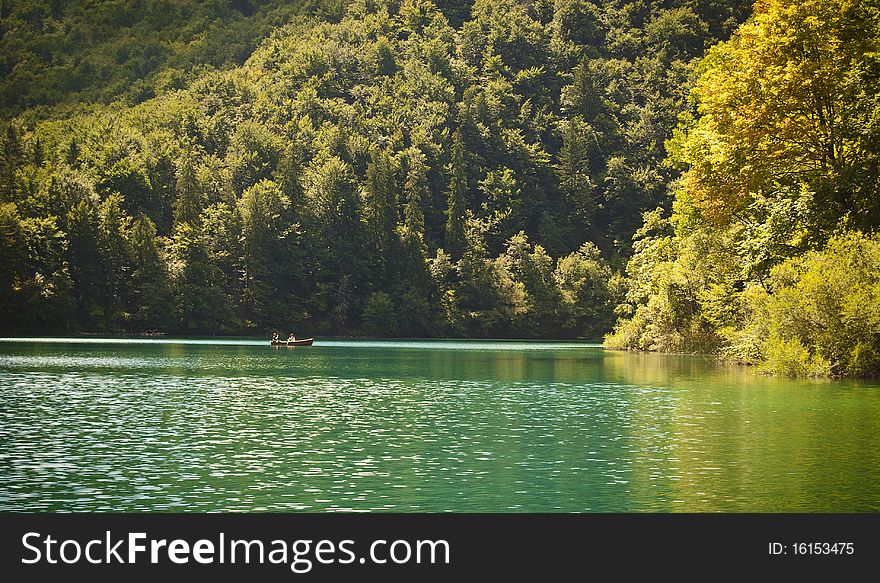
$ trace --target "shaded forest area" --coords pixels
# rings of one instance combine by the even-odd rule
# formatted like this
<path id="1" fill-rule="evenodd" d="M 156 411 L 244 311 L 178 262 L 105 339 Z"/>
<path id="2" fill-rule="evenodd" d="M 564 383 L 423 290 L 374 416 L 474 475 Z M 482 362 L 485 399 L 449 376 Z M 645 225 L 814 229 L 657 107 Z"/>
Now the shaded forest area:
<path id="1" fill-rule="evenodd" d="M 184 88 L 189 82 L 214 69 L 226 69 L 243 64 L 262 40 L 296 15 L 311 14 L 326 20 L 339 20 L 344 12 L 344 0 L 211 0 L 0 0 L 0 35 L 3 49 L 0 55 L 0 106 L 4 118 L 24 112 L 30 118 L 69 115 L 93 102 L 104 104 L 118 99 L 132 106 L 169 90 Z"/>
<path id="2" fill-rule="evenodd" d="M 3 7 L 6 122 L 2 137 L 0 231 L 2 239 L 2 326 L 7 333 L 154 332 L 197 334 L 262 334 L 279 327 L 312 333 L 430 336 L 600 337 L 613 326 L 615 306 L 626 294 L 622 271 L 644 211 L 671 205 L 670 186 L 679 171 L 665 163 L 666 143 L 687 105 L 697 59 L 749 15 L 746 2 L 625 2 L 480 0 L 474 3 L 362 1 L 314 6 L 272 31 L 241 66 L 221 70 L 200 65 L 232 62 L 283 13 L 281 3 L 251 2 L 252 15 L 226 3 L 115 2 L 86 26 L 82 10 L 53 18 L 57 4 L 30 2 L 47 10 Z M 84 26 L 111 32 L 123 16 L 164 37 L 184 39 L 180 44 L 165 43 L 153 65 L 119 46 L 121 34 L 94 35 L 79 55 L 75 32 Z M 71 75 L 81 87 L 74 91 L 59 84 L 71 62 L 94 63 L 115 53 L 117 63 L 98 66 L 99 75 Z M 75 35 L 55 49 L 44 36 L 60 30 Z M 238 40 L 231 44 L 211 34 L 218 26 Z M 40 47 L 53 53 L 38 67 Z M 184 16 L 150 24 L 168 12 Z"/>

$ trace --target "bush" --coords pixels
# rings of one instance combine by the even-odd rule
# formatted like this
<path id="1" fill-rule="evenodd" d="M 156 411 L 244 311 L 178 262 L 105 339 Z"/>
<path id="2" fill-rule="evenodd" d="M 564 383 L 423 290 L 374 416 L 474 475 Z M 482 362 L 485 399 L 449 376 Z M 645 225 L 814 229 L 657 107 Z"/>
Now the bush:
<path id="1" fill-rule="evenodd" d="M 760 368 L 763 372 L 774 375 L 792 377 L 819 376 L 830 376 L 830 363 L 825 359 L 813 353 L 797 338 L 787 339 L 775 334 L 763 343 L 763 353 L 764 361 Z"/>
<path id="2" fill-rule="evenodd" d="M 560 309 L 564 326 L 573 336 L 590 339 L 600 338 L 613 325 L 615 300 L 608 286 L 612 276 L 610 267 L 601 257 L 598 249 L 594 244 L 587 242 L 582 245 L 579 250 L 559 259 L 554 275 L 561 302 Z"/>
<path id="3" fill-rule="evenodd" d="M 762 352 L 765 370 L 796 377 L 805 374 L 825 374 L 833 376 L 880 376 L 880 240 L 854 231 L 831 239 L 823 250 L 785 261 L 773 270 L 768 285 L 769 291 L 752 315 L 752 326 L 766 329 Z"/>
<path id="4" fill-rule="evenodd" d="M 368 298 L 363 313 L 363 325 L 366 332 L 373 336 L 394 336 L 398 333 L 397 318 L 394 302 L 390 295 L 384 292 L 374 292 Z"/>

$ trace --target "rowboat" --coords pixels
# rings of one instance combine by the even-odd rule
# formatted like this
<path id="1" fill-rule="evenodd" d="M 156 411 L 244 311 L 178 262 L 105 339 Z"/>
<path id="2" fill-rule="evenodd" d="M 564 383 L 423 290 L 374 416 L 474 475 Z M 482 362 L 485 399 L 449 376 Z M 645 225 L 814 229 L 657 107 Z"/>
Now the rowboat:
<path id="1" fill-rule="evenodd" d="M 314 338 L 308 338 L 306 339 L 298 339 L 291 341 L 270 341 L 271 346 L 312 346 Z"/>

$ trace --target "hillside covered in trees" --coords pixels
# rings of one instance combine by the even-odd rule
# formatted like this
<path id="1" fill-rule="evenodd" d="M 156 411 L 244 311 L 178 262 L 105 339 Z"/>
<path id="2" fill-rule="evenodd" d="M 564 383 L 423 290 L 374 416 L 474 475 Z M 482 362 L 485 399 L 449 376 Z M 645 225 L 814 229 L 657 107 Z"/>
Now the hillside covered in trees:
<path id="1" fill-rule="evenodd" d="M 620 273 L 645 210 L 670 206 L 669 186 L 680 172 L 666 163 L 666 143 L 687 105 L 698 59 L 749 15 L 748 2 L 627 2 L 479 0 L 473 3 L 367 0 L 316 5 L 274 29 L 241 66 L 223 69 L 284 14 L 281 2 L 177 3 L 143 0 L 89 13 L 97 19 L 87 26 L 106 32 L 104 40 L 76 36 L 87 18 L 62 3 L 27 3 L 31 11 L 3 4 L 4 48 L 18 46 L 22 52 L 4 52 L 4 118 L 0 166 L 1 324 L 7 333 L 150 332 L 201 334 L 262 334 L 277 328 L 315 333 L 433 336 L 601 337 L 614 323 L 614 308 L 627 291 Z M 121 25 L 139 29 L 133 37 L 111 32 Z M 225 34 L 236 38 L 224 54 Z"/>
<path id="2" fill-rule="evenodd" d="M 311 14 L 330 20 L 342 18 L 343 0 L 148 0 L 0 0 L 0 110 L 5 118 L 26 112 L 28 117 L 68 115 L 93 102 L 104 103 L 118 99 L 130 104 L 138 103 L 165 91 L 184 87 L 189 81 L 208 71 L 241 65 L 264 37 L 296 15 Z"/>
<path id="3" fill-rule="evenodd" d="M 472 3 L 374 0 L 311 3 L 120 1 L 103 11 L 88 3 L 1 3 L 3 132 L 0 138 L 0 325 L 5 333 L 78 333 L 265 334 L 274 329 L 323 334 L 502 337 L 605 338 L 609 348 L 712 353 L 788 375 L 877 375 L 880 371 L 880 13 L 876 0 L 665 1 L 481 0 Z"/>

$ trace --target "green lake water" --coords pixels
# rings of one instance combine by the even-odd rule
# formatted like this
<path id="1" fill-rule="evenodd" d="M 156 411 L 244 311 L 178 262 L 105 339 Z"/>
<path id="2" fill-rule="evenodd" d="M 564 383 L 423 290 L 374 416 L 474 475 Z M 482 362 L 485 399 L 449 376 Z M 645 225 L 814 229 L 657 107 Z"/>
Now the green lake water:
<path id="1" fill-rule="evenodd" d="M 250 340 L 198 340 L 0 339 L 0 511 L 388 511 L 761 512 L 880 511 L 880 386 L 877 382 L 789 380 L 762 377 L 747 369 L 723 366 L 702 357 L 607 352 L 597 346 L 569 343 L 422 341 L 317 341 L 311 348 L 271 348 L 267 342 Z"/>

